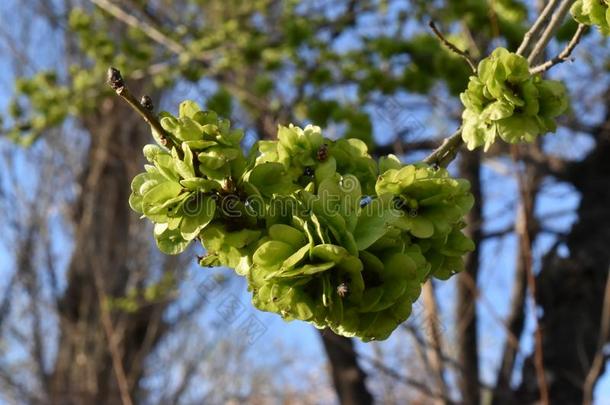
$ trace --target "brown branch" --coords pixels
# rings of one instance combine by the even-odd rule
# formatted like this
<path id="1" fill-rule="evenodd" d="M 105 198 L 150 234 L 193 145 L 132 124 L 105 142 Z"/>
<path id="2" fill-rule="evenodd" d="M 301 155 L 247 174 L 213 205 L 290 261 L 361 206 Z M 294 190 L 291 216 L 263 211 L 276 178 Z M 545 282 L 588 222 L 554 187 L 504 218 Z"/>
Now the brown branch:
<path id="1" fill-rule="evenodd" d="M 117 336 L 107 305 L 103 279 L 100 273 L 97 264 L 93 269 L 96 293 L 98 298 L 99 307 L 103 329 L 108 341 L 108 347 L 121 399 L 123 405 L 134 405 L 131 398 L 128 380 L 122 361 L 122 358 L 116 337 Z"/>
<path id="2" fill-rule="evenodd" d="M 521 200 L 522 217 L 520 222 L 517 227 L 517 232 L 523 255 L 522 257 L 527 279 L 527 284 L 531 297 L 534 310 L 534 318 L 536 322 L 535 337 L 535 348 L 534 359 L 536 372 L 536 376 L 540 393 L 540 400 L 543 405 L 549 405 L 549 391 L 544 368 L 543 341 L 542 332 L 539 319 L 536 313 L 537 303 L 537 289 L 535 276 L 533 272 L 532 243 L 530 232 L 532 220 L 530 215 L 533 211 L 533 202 L 531 198 L 531 191 L 524 177 L 523 171 L 519 170 L 518 175 L 518 183 Z M 518 146 L 513 146 L 511 149 L 514 162 L 518 165 L 519 159 L 519 151 Z"/>
<path id="3" fill-rule="evenodd" d="M 528 56 L 528 61 L 530 64 L 534 63 L 537 59 L 542 54 L 558 28 L 560 27 L 574 2 L 574 0 L 564 0 L 559 7 L 551 19 L 529 55 Z"/>
<path id="4" fill-rule="evenodd" d="M 510 393 L 510 384 L 512 377 L 516 357 L 519 351 L 519 339 L 523 331 L 525 320 L 525 307 L 527 295 L 527 275 L 525 263 L 523 245 L 520 244 L 517 264 L 515 270 L 513 287 L 510 304 L 510 312 L 506 319 L 507 337 L 501 357 L 501 364 L 498 370 L 496 381 L 495 395 L 496 399 L 507 400 Z M 519 228 L 524 228 L 522 221 L 523 209 L 518 212 L 520 216 L 516 221 L 517 224 L 521 224 Z"/>
<path id="5" fill-rule="evenodd" d="M 586 32 L 589 27 L 583 24 L 579 24 L 578 28 L 574 35 L 561 53 L 554 58 L 543 63 L 529 70 L 533 74 L 541 73 L 545 72 L 550 69 L 554 66 L 565 62 L 571 59 L 571 55 L 573 51 L 580 42 L 583 36 Z"/>
<path id="6" fill-rule="evenodd" d="M 440 31 L 436 25 L 434 21 L 430 21 L 429 26 L 437 37 L 438 37 L 442 44 L 446 47 L 451 51 L 455 53 L 466 61 L 474 74 L 478 71 L 476 65 L 467 51 L 464 51 L 460 49 L 455 45 L 445 38 L 445 37 Z"/>
<path id="7" fill-rule="evenodd" d="M 610 268 L 607 277 L 602 312 L 602 316 L 600 322 L 600 329 L 597 348 L 591 367 L 586 377 L 583 389 L 583 405 L 591 405 L 593 400 L 593 388 L 600 375 L 603 366 L 605 362 L 604 347 L 610 336 Z"/>
<path id="8" fill-rule="evenodd" d="M 171 147 L 175 147 L 179 155 L 182 153 L 182 149 L 174 141 L 170 133 L 164 130 L 156 116 L 153 114 L 152 109 L 148 102 L 149 98 L 145 95 L 142 100 L 144 103 L 140 102 L 131 94 L 119 70 L 113 67 L 109 67 L 107 74 L 107 82 L 110 86 L 121 98 L 127 102 L 129 106 L 139 114 L 150 126 L 159 137 L 164 146 L 171 148 Z"/>
<path id="9" fill-rule="evenodd" d="M 448 398 L 448 390 L 446 382 L 444 378 L 445 367 L 442 354 L 443 344 L 441 334 L 438 327 L 439 318 L 438 307 L 435 296 L 434 287 L 432 280 L 428 280 L 423 287 L 423 303 L 426 314 L 427 321 L 430 334 L 430 338 L 431 344 L 427 351 L 428 361 L 432 368 L 434 373 L 438 392 L 439 403 L 445 404 L 447 403 L 443 398 Z"/>
<path id="10" fill-rule="evenodd" d="M 426 349 L 430 346 L 429 342 L 418 333 L 418 328 L 413 324 L 408 323 L 402 323 L 401 328 L 403 329 L 412 337 L 417 347 L 416 348 L 421 355 L 422 349 Z M 456 359 L 455 359 L 445 352 L 441 352 L 440 354 L 443 362 L 453 369 L 459 373 L 463 373 L 463 369 Z M 483 382 L 479 381 L 479 387 L 487 389 L 493 388 Z M 426 362 L 428 359 L 420 355 L 422 362 Z"/>
<path id="11" fill-rule="evenodd" d="M 455 403 L 448 397 L 440 397 L 436 394 L 424 383 L 408 376 L 403 375 L 392 368 L 377 360 L 373 357 L 361 353 L 357 356 L 365 361 L 382 373 L 390 377 L 396 381 L 412 388 L 416 389 L 421 393 L 432 399 L 441 399 L 450 405 Z"/>
<path id="12" fill-rule="evenodd" d="M 530 45 L 532 39 L 538 36 L 544 27 L 551 16 L 554 10 L 559 2 L 559 0 L 550 0 L 547 4 L 538 17 L 530 29 L 526 33 L 521 44 L 516 52 L 519 55 L 524 55 Z"/>
<path id="13" fill-rule="evenodd" d="M 424 160 L 425 163 L 433 165 L 437 165 L 441 167 L 446 167 L 454 159 L 456 155 L 458 150 L 463 143 L 462 136 L 461 138 L 462 132 L 461 128 L 448 138 L 444 139 L 440 147 L 435 150 L 427 157 Z"/>
<path id="14" fill-rule="evenodd" d="M 94 4 L 114 17 L 118 20 L 132 27 L 140 30 L 146 34 L 150 38 L 161 45 L 165 47 L 174 53 L 181 53 L 186 52 L 186 48 L 183 45 L 169 37 L 154 26 L 145 22 L 126 12 L 121 8 L 109 0 L 89 0 Z"/>
<path id="15" fill-rule="evenodd" d="M 494 304 L 481 293 L 472 276 L 467 273 L 460 273 L 465 275 L 462 281 L 471 291 L 476 300 L 480 301 L 481 305 L 488 311 L 491 317 L 499 326 L 503 328 L 507 336 L 507 344 L 514 348 L 516 352 L 519 352 L 519 340 L 516 334 L 511 331 L 510 326 L 502 318 L 495 308 Z M 479 385 L 484 386 L 481 382 Z"/>

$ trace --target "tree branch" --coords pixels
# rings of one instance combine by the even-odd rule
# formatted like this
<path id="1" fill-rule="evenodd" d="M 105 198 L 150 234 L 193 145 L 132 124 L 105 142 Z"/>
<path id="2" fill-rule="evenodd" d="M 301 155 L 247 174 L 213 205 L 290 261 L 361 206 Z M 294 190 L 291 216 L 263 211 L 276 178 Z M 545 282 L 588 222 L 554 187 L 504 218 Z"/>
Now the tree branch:
<path id="1" fill-rule="evenodd" d="M 531 52 L 528 56 L 528 61 L 530 64 L 534 63 L 537 59 L 542 54 L 558 28 L 560 27 L 569 11 L 570 8 L 574 2 L 574 0 L 564 0 L 559 7 L 553 16 Z"/>
<path id="2" fill-rule="evenodd" d="M 435 150 L 427 157 L 424 160 L 425 163 L 433 165 L 437 165 L 441 167 L 446 167 L 455 157 L 460 146 L 462 145 L 463 141 L 461 137 L 462 133 L 461 127 L 452 135 L 444 140 L 440 147 Z"/>
<path id="3" fill-rule="evenodd" d="M 545 72 L 550 69 L 554 66 L 565 62 L 571 59 L 571 55 L 573 51 L 580 42 L 583 36 L 586 32 L 589 27 L 583 24 L 579 24 L 578 28 L 574 35 L 562 52 L 554 58 L 543 63 L 529 70 L 533 74 L 541 73 Z"/>
<path id="4" fill-rule="evenodd" d="M 522 42 L 516 52 L 519 55 L 524 55 L 530 45 L 531 40 L 539 35 L 541 31 L 544 27 L 560 0 L 550 0 L 547 4 L 538 17 L 530 29 L 525 34 Z"/>
<path id="5" fill-rule="evenodd" d="M 100 274 L 98 266 L 93 266 L 94 280 L 95 287 L 98 300 L 102 324 L 108 343 L 108 347 L 122 403 L 122 405 L 133 405 L 133 401 L 131 397 L 128 380 L 125 369 L 122 362 L 122 355 L 117 340 L 117 335 L 108 308 L 102 275 Z"/>
<path id="6" fill-rule="evenodd" d="M 520 244 L 518 248 L 518 256 L 515 270 L 513 288 L 511 295 L 510 308 L 510 312 L 506 319 L 507 338 L 502 351 L 501 360 L 501 364 L 497 372 L 496 385 L 494 392 L 494 398 L 495 402 L 500 403 L 510 402 L 508 397 L 511 393 L 510 386 L 516 358 L 519 351 L 519 340 L 524 328 L 525 320 L 525 311 L 527 295 L 527 273 L 525 256 L 527 253 L 527 246 Z M 515 225 L 521 232 L 519 235 L 520 239 L 523 231 L 529 232 L 528 236 L 530 240 L 533 239 L 534 233 L 530 225 L 529 229 L 524 226 L 523 221 L 523 217 L 532 215 L 533 213 L 524 214 L 524 208 L 518 212 L 519 217 L 515 220 Z M 529 204 L 528 209 L 533 208 Z"/>
<path id="7" fill-rule="evenodd" d="M 535 337 L 535 350 L 534 357 L 537 381 L 540 394 L 540 400 L 543 405 L 549 405 L 549 391 L 544 368 L 543 340 L 542 333 L 538 316 L 536 312 L 537 306 L 537 292 L 536 279 L 533 271 L 532 242 L 530 232 L 532 220 L 530 214 L 533 213 L 533 207 L 532 194 L 528 183 L 523 172 L 519 169 L 518 176 L 518 186 L 521 199 L 521 208 L 522 212 L 521 219 L 517 224 L 517 232 L 522 253 L 522 258 L 527 280 L 527 284 L 531 297 L 534 310 L 534 318 L 536 322 Z M 516 145 L 511 148 L 513 159 L 516 164 L 519 162 L 519 149 Z"/>
<path id="8" fill-rule="evenodd" d="M 89 0 L 94 4 L 124 23 L 143 32 L 150 38 L 161 45 L 165 47 L 174 53 L 181 53 L 186 52 L 186 48 L 183 45 L 169 37 L 154 26 L 143 21 L 126 12 L 114 3 L 108 0 Z"/>
<path id="9" fill-rule="evenodd" d="M 442 351 L 443 346 L 441 334 L 438 327 L 439 317 L 438 308 L 434 291 L 434 286 L 432 280 L 428 280 L 422 288 L 423 292 L 423 302 L 430 334 L 431 345 L 428 347 L 427 354 L 430 364 L 434 372 L 439 398 L 439 403 L 445 404 L 447 403 L 443 398 L 448 398 L 448 388 L 444 376 L 445 368 L 443 360 Z"/>
<path id="10" fill-rule="evenodd" d="M 473 73 L 477 73 L 477 69 L 476 65 L 467 51 L 464 51 L 460 49 L 455 45 L 448 40 L 444 36 L 437 27 L 434 21 L 430 21 L 429 26 L 437 37 L 438 37 L 442 44 L 446 46 L 449 50 L 455 53 L 466 61 L 470 67 Z"/>
<path id="11" fill-rule="evenodd" d="M 597 350 L 590 369 L 586 377 L 583 389 L 583 405 L 591 405 L 593 400 L 593 389 L 602 369 L 605 360 L 604 351 L 604 347 L 610 336 L 610 269 L 607 278 L 603 304 Z"/>
<path id="12" fill-rule="evenodd" d="M 131 93 L 126 85 L 122 76 L 119 70 L 113 67 L 109 67 L 107 75 L 107 82 L 116 93 L 118 95 L 128 103 L 130 107 L 134 110 L 150 125 L 153 130 L 159 137 L 163 145 L 171 149 L 171 147 L 175 147 L 178 154 L 182 154 L 182 149 L 174 141 L 169 133 L 164 130 L 156 116 L 152 112 L 151 105 L 149 101 L 151 99 L 147 96 L 142 97 L 142 102 L 138 101 Z"/>

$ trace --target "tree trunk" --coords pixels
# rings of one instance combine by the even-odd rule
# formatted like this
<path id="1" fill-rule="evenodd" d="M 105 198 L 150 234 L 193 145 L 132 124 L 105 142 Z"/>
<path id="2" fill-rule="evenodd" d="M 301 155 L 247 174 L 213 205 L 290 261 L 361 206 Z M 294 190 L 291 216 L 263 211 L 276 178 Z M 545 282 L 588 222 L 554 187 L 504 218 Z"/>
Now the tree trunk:
<path id="1" fill-rule="evenodd" d="M 476 249 L 465 258 L 465 270 L 457 276 L 457 310 L 458 329 L 457 333 L 458 345 L 458 361 L 461 368 L 458 381 L 462 399 L 465 404 L 478 404 L 480 395 L 479 390 L 478 343 L 477 333 L 476 296 L 479 262 L 479 246 L 481 239 L 482 209 L 482 199 L 480 173 L 481 157 L 479 152 L 464 153 L 460 159 L 460 176 L 468 180 L 471 185 L 471 191 L 475 200 L 474 206 L 466 217 L 467 225 L 465 232 L 475 243 Z"/>
<path id="2" fill-rule="evenodd" d="M 365 385 L 366 375 L 357 363 L 357 355 L 352 340 L 338 335 L 329 330 L 325 330 L 320 332 L 321 337 L 328 357 L 332 373 L 333 382 L 341 405 L 368 405 L 373 404 L 373 398 Z"/>
<path id="3" fill-rule="evenodd" d="M 143 223 L 131 211 L 128 205 L 130 179 L 139 171 L 141 148 L 149 131 L 118 99 L 105 99 L 97 116 L 86 119 L 85 126 L 90 131 L 91 143 L 80 184 L 81 189 L 74 215 L 74 250 L 68 269 L 66 290 L 58 305 L 60 336 L 57 357 L 51 377 L 50 398 L 53 404 L 122 404 L 108 343 L 108 335 L 101 322 L 100 304 L 107 296 L 120 296 L 125 294 L 129 279 L 135 273 L 146 274 L 147 264 L 146 255 L 148 242 L 141 240 L 148 233 Z M 163 330 L 161 316 L 164 304 L 148 306 L 133 313 L 114 311 L 111 316 L 119 358 L 127 378 L 126 383 L 131 399 L 137 395 L 137 383 L 143 372 L 144 351 L 151 351 Z M 96 285 L 96 281 L 102 281 L 102 296 L 98 295 L 100 284 Z"/>
<path id="4" fill-rule="evenodd" d="M 586 159 L 572 165 L 566 173 L 570 181 L 582 195 L 578 211 L 578 220 L 564 242 L 569 251 L 569 257 L 563 259 L 553 250 L 545 258 L 541 272 L 537 277 L 538 291 L 537 301 L 543 312 L 542 320 L 544 365 L 549 386 L 551 403 L 572 404 L 581 404 L 583 399 L 583 385 L 594 356 L 600 331 L 600 319 L 606 281 L 610 264 L 610 250 L 607 245 L 610 237 L 610 161 L 610 116 L 597 135 L 597 146 Z M 523 381 L 519 389 L 520 402 L 535 402 L 539 396 L 538 388 L 535 384 L 533 360 L 527 358 L 522 375 Z"/>

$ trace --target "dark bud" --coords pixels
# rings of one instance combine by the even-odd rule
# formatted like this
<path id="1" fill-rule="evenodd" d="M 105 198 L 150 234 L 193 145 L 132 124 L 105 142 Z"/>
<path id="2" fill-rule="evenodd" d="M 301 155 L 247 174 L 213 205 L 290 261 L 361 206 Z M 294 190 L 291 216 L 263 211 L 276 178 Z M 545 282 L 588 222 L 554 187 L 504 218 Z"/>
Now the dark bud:
<path id="1" fill-rule="evenodd" d="M 341 298 L 345 298 L 349 293 L 349 287 L 346 282 L 342 282 L 337 288 L 337 293 Z"/>
<path id="2" fill-rule="evenodd" d="M 143 95 L 140 101 L 140 103 L 142 106 L 144 108 L 149 111 L 151 111 L 155 108 L 154 107 L 151 97 L 147 95 Z"/>
<path id="3" fill-rule="evenodd" d="M 119 70 L 113 67 L 110 67 L 107 72 L 107 81 L 110 86 L 115 90 L 117 90 L 124 87 L 125 85 L 124 81 L 121 74 Z"/>
<path id="4" fill-rule="evenodd" d="M 311 177 L 313 177 L 315 175 L 315 171 L 313 167 L 306 167 L 304 170 L 304 176 Z"/>
<path id="5" fill-rule="evenodd" d="M 317 160 L 321 162 L 323 162 L 327 160 L 329 155 L 328 149 L 328 145 L 326 144 L 324 144 L 318 149 L 317 154 Z"/>

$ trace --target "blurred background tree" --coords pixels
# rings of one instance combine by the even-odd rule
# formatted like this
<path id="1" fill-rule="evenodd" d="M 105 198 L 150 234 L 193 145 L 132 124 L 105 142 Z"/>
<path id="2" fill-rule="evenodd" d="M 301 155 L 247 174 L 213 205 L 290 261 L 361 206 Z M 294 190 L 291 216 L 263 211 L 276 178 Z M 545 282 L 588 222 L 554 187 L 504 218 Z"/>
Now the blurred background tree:
<path id="1" fill-rule="evenodd" d="M 516 160 L 506 145 L 496 145 L 487 155 L 464 151 L 451 169 L 470 180 L 478 203 L 470 214 L 468 230 L 479 247 L 467 260 L 467 270 L 448 283 L 430 285 L 411 319 L 388 341 L 363 345 L 323 330 L 319 336 L 307 325 L 283 324 L 250 308 L 244 285 L 225 271 L 195 268 L 196 251 L 175 258 L 158 254 L 146 225 L 128 208 L 129 182 L 142 166 L 140 149 L 150 140 L 149 129 L 103 84 L 109 64 L 120 68 L 134 93 L 150 95 L 155 106 L 174 111 L 183 98 L 194 98 L 246 130 L 245 146 L 275 135 L 278 123 L 322 125 L 327 136 L 362 138 L 376 154 L 395 153 L 406 162 L 419 160 L 459 126 L 461 109 L 457 95 L 465 88 L 470 71 L 464 60 L 444 47 L 426 25 L 433 19 L 449 40 L 479 60 L 499 45 L 515 50 L 534 19 L 545 6 L 559 12 L 573 1 L 529 2 L 514 0 L 423 1 L 169 0 L 5 0 L 0 6 L 0 81 L 1 135 L 0 207 L 7 214 L 1 226 L 0 381 L 3 400 L 14 403 L 78 404 L 83 403 L 346 403 L 535 403 L 547 392 L 552 403 L 586 403 L 606 368 L 609 313 L 602 319 L 610 261 L 610 139 L 608 42 L 592 29 L 575 53 L 578 63 L 559 66 L 549 75 L 566 81 L 572 94 L 572 111 L 562 118 L 560 131 L 520 149 Z M 568 17 L 547 49 L 549 58 L 559 52 L 577 29 Z M 610 396 L 610 383 L 603 378 L 595 393 L 599 403 Z M 535 302 L 527 293 L 536 286 Z M 326 352 L 328 369 L 319 357 Z"/>

